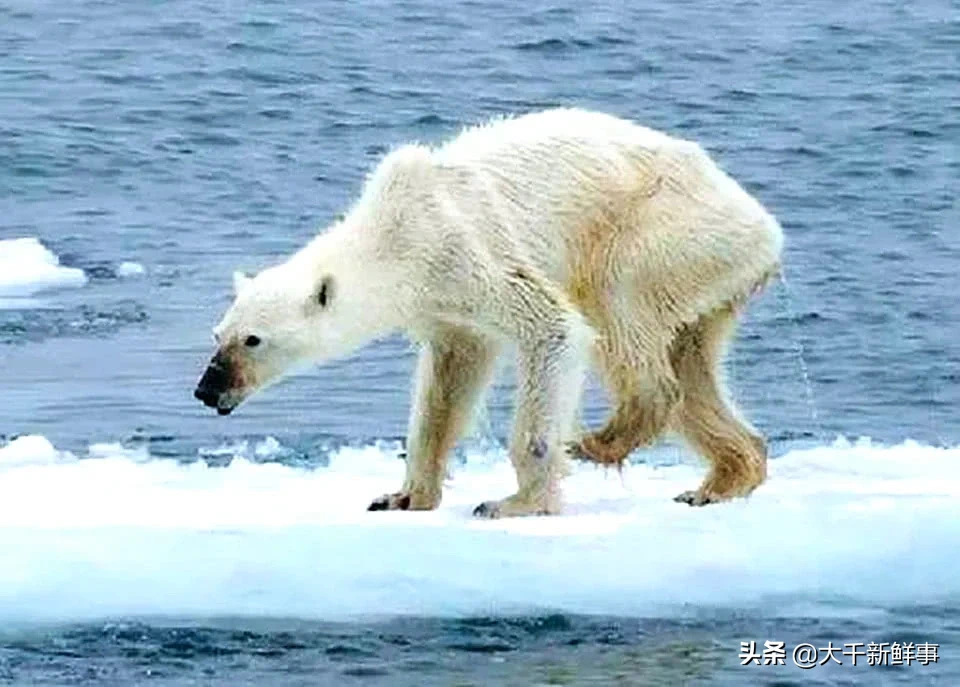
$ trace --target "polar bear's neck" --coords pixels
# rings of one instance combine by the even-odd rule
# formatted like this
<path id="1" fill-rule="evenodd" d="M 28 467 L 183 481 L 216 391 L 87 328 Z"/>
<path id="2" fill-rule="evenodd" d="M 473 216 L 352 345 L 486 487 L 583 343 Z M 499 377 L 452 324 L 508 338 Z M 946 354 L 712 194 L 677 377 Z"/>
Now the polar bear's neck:
<path id="1" fill-rule="evenodd" d="M 311 241 L 293 258 L 303 263 L 317 281 L 331 276 L 333 290 L 331 315 L 335 318 L 336 333 L 345 354 L 373 340 L 390 334 L 405 327 L 412 317 L 412 299 L 408 297 L 409 289 L 396 261 L 388 259 L 377 236 L 355 225 L 349 219 L 331 227 Z"/>

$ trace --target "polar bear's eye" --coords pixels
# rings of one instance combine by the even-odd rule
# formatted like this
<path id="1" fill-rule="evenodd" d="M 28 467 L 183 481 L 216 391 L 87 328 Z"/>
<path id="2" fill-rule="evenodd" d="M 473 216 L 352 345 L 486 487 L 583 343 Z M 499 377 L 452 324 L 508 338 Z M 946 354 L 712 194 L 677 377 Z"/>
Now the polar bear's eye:
<path id="1" fill-rule="evenodd" d="M 261 340 L 258 336 L 254 335 L 249 335 L 245 340 L 245 345 L 252 348 L 261 344 Z"/>

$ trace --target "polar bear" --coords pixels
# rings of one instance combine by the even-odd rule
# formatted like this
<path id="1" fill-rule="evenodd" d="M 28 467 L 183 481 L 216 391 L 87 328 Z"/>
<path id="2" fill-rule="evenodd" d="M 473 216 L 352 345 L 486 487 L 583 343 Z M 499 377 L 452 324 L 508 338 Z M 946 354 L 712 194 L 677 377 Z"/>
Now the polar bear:
<path id="1" fill-rule="evenodd" d="M 409 143 L 389 152 L 370 175 L 357 201 L 346 215 L 282 263 L 251 277 L 235 275 L 236 299 L 214 331 L 218 348 L 194 395 L 223 415 L 296 365 L 339 357 L 378 337 L 402 330 L 420 345 L 409 428 L 406 478 L 399 491 L 374 499 L 369 509 L 433 509 L 439 505 L 448 455 L 470 419 L 505 343 L 517 350 L 517 400 L 509 453 L 519 485 L 514 495 L 480 504 L 473 513 L 486 518 L 559 513 L 566 456 L 619 467 L 632 451 L 673 430 L 711 463 L 704 483 L 674 499 L 695 506 L 748 495 L 766 478 L 766 443 L 727 400 L 720 363 L 745 302 L 779 272 L 783 240 L 780 224 L 697 145 L 610 115 L 576 109 L 555 109 L 493 121 L 467 130 L 438 148 Z M 594 364 L 614 400 L 611 417 L 604 428 L 577 436 L 577 413 L 586 367 Z"/>

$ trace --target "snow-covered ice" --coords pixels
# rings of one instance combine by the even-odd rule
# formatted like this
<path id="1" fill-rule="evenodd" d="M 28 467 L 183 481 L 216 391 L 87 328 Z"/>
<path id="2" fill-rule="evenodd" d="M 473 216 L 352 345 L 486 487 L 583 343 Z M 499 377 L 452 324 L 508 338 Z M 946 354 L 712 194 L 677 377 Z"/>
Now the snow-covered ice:
<path id="1" fill-rule="evenodd" d="M 564 516 L 482 521 L 469 516 L 477 502 L 510 494 L 514 487 L 513 472 L 501 451 L 475 453 L 452 471 L 441 508 L 431 513 L 366 512 L 370 499 L 400 485 L 404 467 L 394 446 L 343 448 L 331 455 L 329 466 L 310 470 L 235 458 L 226 468 L 152 458 L 144 450 L 97 443 L 82 457 L 60 451 L 44 437 L 23 436 L 0 448 L 0 620 L 77 619 L 114 615 L 162 614 L 299 616 L 332 620 L 401 614 L 441 616 L 545 611 L 632 615 L 680 612 L 694 604 L 760 608 L 783 615 L 820 602 L 887 604 L 918 600 L 931 602 L 960 596 L 960 448 L 937 448 L 909 442 L 891 446 L 845 441 L 788 453 L 771 461 L 769 481 L 748 500 L 696 509 L 671 502 L 672 496 L 699 483 L 703 470 L 695 463 L 665 466 L 631 464 L 622 475 L 578 464 L 564 485 L 569 502 Z M 270 438 L 253 451 L 260 461 L 284 447 Z"/>
<path id="2" fill-rule="evenodd" d="M 65 288 L 83 286 L 88 280 L 82 269 L 61 266 L 58 257 L 48 249 L 36 238 L 28 237 L 14 239 L 0 240 L 0 299 L 17 298 L 31 296 L 39 292 L 57 288 Z"/>

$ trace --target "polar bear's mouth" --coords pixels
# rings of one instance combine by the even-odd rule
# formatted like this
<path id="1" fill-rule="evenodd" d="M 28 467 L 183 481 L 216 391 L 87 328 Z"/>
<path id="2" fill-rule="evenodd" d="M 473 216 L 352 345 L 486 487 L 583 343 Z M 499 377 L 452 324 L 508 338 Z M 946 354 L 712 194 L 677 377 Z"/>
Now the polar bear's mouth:
<path id="1" fill-rule="evenodd" d="M 194 397 L 202 402 L 204 405 L 217 411 L 218 415 L 225 416 L 231 414 L 235 408 L 239 405 L 242 399 L 238 394 L 231 390 L 220 391 L 201 384 L 194 390 Z"/>
<path id="2" fill-rule="evenodd" d="M 235 388 L 235 366 L 231 365 L 227 357 L 222 352 L 218 352 L 211 360 L 193 393 L 194 397 L 208 407 L 216 409 L 218 414 L 224 416 L 229 415 L 239 404 L 246 395 Z"/>
<path id="3" fill-rule="evenodd" d="M 231 414 L 235 408 L 239 405 L 239 401 L 235 399 L 235 395 L 228 391 L 224 392 L 219 392 L 199 385 L 194 392 L 194 397 L 201 401 L 206 406 L 215 409 L 219 415 L 224 416 Z"/>

